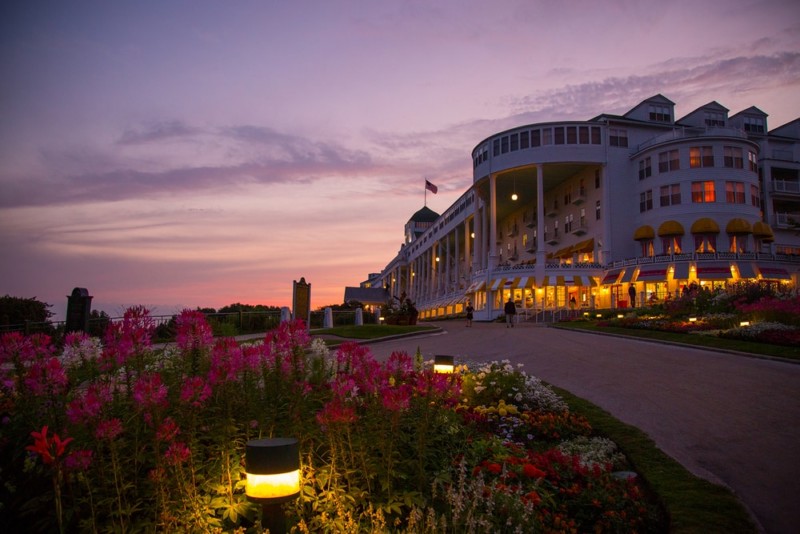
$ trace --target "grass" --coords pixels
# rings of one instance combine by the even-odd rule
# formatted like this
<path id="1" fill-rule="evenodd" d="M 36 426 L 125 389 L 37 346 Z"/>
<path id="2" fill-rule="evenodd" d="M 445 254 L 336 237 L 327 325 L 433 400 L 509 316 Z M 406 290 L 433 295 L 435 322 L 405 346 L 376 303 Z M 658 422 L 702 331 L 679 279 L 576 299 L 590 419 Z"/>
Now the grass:
<path id="1" fill-rule="evenodd" d="M 737 351 L 765 356 L 785 358 L 800 361 L 800 347 L 781 346 L 755 342 L 722 338 L 712 335 L 690 334 L 684 334 L 651 330 L 614 327 L 601 327 L 591 321 L 572 321 L 555 324 L 554 327 L 589 331 L 589 332 L 614 334 L 658 341 L 662 341 L 716 349 Z"/>
<path id="2" fill-rule="evenodd" d="M 665 509 L 669 519 L 669 533 L 684 533 L 707 532 L 712 526 L 714 531 L 734 534 L 758 532 L 746 510 L 729 490 L 693 475 L 676 461 L 661 451 L 645 433 L 634 427 L 621 422 L 597 406 L 562 389 L 551 386 L 569 405 L 571 410 L 586 417 L 595 431 L 615 442 L 631 463 L 633 468 L 655 494 Z"/>
<path id="3" fill-rule="evenodd" d="M 311 331 L 312 336 L 327 335 L 336 336 L 345 339 L 351 339 L 370 340 L 385 337 L 432 330 L 436 330 L 436 327 L 428 325 L 405 326 L 395 325 L 364 325 L 360 326 L 345 326 L 322 329 L 315 329 Z"/>

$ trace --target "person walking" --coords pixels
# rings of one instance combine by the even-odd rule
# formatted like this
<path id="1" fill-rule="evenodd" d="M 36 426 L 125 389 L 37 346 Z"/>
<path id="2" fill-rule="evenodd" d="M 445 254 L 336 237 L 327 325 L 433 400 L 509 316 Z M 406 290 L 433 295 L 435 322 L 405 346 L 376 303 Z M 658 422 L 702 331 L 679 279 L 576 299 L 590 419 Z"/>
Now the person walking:
<path id="1" fill-rule="evenodd" d="M 467 323 L 466 325 L 467 327 L 471 327 L 472 325 L 474 308 L 472 306 L 470 302 L 467 302 L 466 309 L 465 307 Z"/>
<path id="2" fill-rule="evenodd" d="M 630 307 L 633 308 L 635 307 L 636 294 L 636 290 L 634 285 L 630 283 L 628 293 L 629 293 L 630 301 Z"/>
<path id="3" fill-rule="evenodd" d="M 516 314 L 516 306 L 512 298 L 509 298 L 504 307 L 504 311 L 506 319 L 507 328 L 514 327 L 514 321 Z"/>

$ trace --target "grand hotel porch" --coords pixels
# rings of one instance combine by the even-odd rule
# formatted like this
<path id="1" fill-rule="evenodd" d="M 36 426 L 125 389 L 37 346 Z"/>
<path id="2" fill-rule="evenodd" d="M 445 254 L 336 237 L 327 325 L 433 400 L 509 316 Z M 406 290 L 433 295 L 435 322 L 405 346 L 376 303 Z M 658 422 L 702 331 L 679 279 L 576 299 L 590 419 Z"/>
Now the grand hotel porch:
<path id="1" fill-rule="evenodd" d="M 714 288 L 742 281 L 761 281 L 798 287 L 800 256 L 760 253 L 734 253 L 728 252 L 694 253 L 646 256 L 612 262 L 604 267 L 594 263 L 549 263 L 539 272 L 534 264 L 500 266 L 475 272 L 469 284 L 452 291 L 415 302 L 422 319 L 432 319 L 453 317 L 463 313 L 467 301 L 473 304 L 476 320 L 492 320 L 502 315 L 504 303 L 510 298 L 514 300 L 520 317 L 529 318 L 545 313 L 578 310 L 620 309 L 631 307 L 628 290 L 632 284 L 636 291 L 636 305 L 656 303 L 680 296 L 684 286 L 692 286 Z"/>

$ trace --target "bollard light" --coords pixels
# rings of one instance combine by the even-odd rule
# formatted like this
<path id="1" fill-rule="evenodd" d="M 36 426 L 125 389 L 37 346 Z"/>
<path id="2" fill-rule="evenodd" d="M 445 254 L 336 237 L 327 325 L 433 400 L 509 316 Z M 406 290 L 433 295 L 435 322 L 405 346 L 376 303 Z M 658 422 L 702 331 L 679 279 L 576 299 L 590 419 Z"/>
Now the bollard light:
<path id="1" fill-rule="evenodd" d="M 246 483 L 245 492 L 249 500 L 262 503 L 262 526 L 274 534 L 286 533 L 285 517 L 280 505 L 298 497 L 300 492 L 300 483 L 299 444 L 296 438 L 270 438 L 247 441 L 245 459 Z"/>
<path id="2" fill-rule="evenodd" d="M 618 313 L 617 318 L 620 319 L 624 318 L 624 315 L 623 314 L 619 314 Z"/>
<path id="3" fill-rule="evenodd" d="M 695 322 L 697 321 L 697 317 L 689 317 L 689 322 Z"/>
<path id="4" fill-rule="evenodd" d="M 750 322 L 748 321 L 741 321 L 740 323 L 740 327 L 750 326 Z"/>
<path id="5" fill-rule="evenodd" d="M 454 357 L 451 355 L 436 355 L 434 359 L 434 373 L 454 373 Z"/>

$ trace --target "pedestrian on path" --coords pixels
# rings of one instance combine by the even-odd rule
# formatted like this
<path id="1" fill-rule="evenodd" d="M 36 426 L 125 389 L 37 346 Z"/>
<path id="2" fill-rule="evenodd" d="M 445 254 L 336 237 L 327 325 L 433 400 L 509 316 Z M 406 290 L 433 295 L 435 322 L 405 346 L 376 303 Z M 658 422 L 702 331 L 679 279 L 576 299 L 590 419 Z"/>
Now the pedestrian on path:
<path id="1" fill-rule="evenodd" d="M 516 306 L 512 298 L 509 298 L 504 307 L 504 311 L 506 319 L 507 328 L 514 327 L 514 321 L 516 314 Z"/>
<path id="2" fill-rule="evenodd" d="M 466 313 L 467 324 L 466 325 L 467 327 L 471 327 L 472 325 L 474 309 L 469 301 L 468 301 L 465 309 Z"/>

